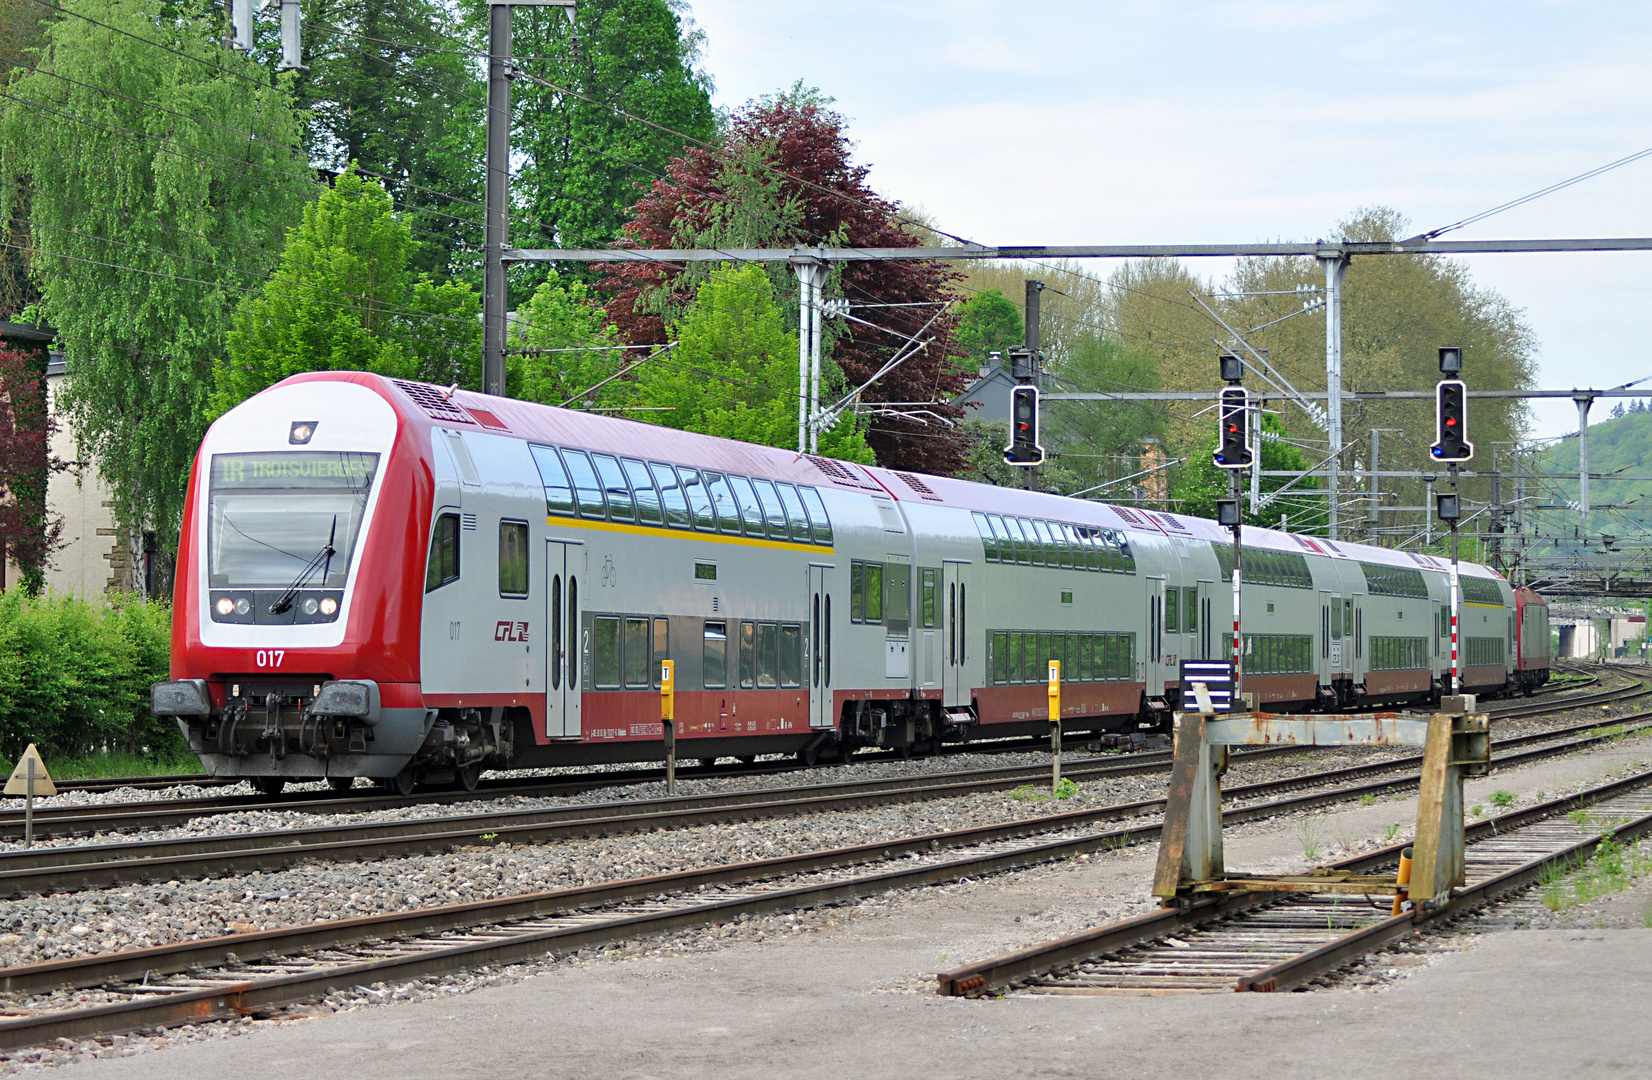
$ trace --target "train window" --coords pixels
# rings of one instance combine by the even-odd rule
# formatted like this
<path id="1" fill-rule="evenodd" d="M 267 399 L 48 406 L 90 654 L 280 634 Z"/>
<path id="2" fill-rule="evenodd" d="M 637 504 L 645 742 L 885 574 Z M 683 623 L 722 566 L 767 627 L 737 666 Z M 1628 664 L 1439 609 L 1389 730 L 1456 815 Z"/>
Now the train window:
<path id="1" fill-rule="evenodd" d="M 707 621 L 704 625 L 703 637 L 702 684 L 705 689 L 720 689 L 725 687 L 725 668 L 727 649 L 727 623 Z"/>
<path id="2" fill-rule="evenodd" d="M 616 617 L 599 617 L 592 619 L 592 645 L 591 672 L 594 689 L 618 689 L 620 685 L 620 620 Z"/>
<path id="3" fill-rule="evenodd" d="M 754 479 L 750 482 L 756 490 L 761 511 L 768 527 L 768 535 L 773 539 L 785 541 L 788 537 L 788 522 L 777 492 L 771 482 L 763 479 Z"/>
<path id="4" fill-rule="evenodd" d="M 609 519 L 618 522 L 633 522 L 635 518 L 632 493 L 616 457 L 604 454 L 593 454 L 592 458 L 607 496 Z"/>
<path id="5" fill-rule="evenodd" d="M 1015 563 L 1014 549 L 1011 543 L 1010 534 L 1002 518 L 993 514 L 988 514 L 984 516 L 995 542 L 996 560 L 1002 563 Z"/>
<path id="6" fill-rule="evenodd" d="M 1021 663 L 1023 636 L 1020 632 L 1008 632 L 1007 637 L 1007 645 L 1004 666 L 1004 681 L 1011 683 L 1017 683 L 1021 681 Z"/>
<path id="7" fill-rule="evenodd" d="M 578 672 L 580 651 L 579 621 L 580 623 L 577 589 L 577 578 L 570 573 L 567 583 L 568 640 L 567 681 L 570 688 L 578 686 Z"/>
<path id="8" fill-rule="evenodd" d="M 501 521 L 499 528 L 499 592 L 502 597 L 523 598 L 529 592 L 529 557 L 528 552 L 529 530 L 526 522 Z"/>
<path id="9" fill-rule="evenodd" d="M 755 684 L 755 624 L 748 621 L 740 623 L 739 650 L 739 686 L 744 689 L 752 689 Z"/>
<path id="10" fill-rule="evenodd" d="M 650 684 L 650 620 L 646 618 L 626 618 L 625 623 L 625 640 L 623 650 L 625 685 L 630 688 L 647 688 Z"/>
<path id="11" fill-rule="evenodd" d="M 642 461 L 631 459 L 622 459 L 622 466 L 635 496 L 637 519 L 641 525 L 664 525 L 664 519 L 659 494 L 656 490 L 647 465 Z"/>
<path id="12" fill-rule="evenodd" d="M 661 688 L 662 663 L 670 658 L 669 643 L 669 619 L 656 617 L 653 621 L 653 645 L 652 682 L 655 689 Z"/>
<path id="13" fill-rule="evenodd" d="M 1103 559 L 1104 549 L 1100 541 L 1099 534 L 1094 530 L 1084 530 L 1083 539 L 1086 549 L 1086 560 L 1088 571 L 1099 572 L 1103 570 Z"/>
<path id="14" fill-rule="evenodd" d="M 1027 534 L 1031 546 L 1032 564 L 1036 566 L 1056 566 L 1058 558 L 1051 539 L 1042 522 L 1022 519 L 1023 531 Z"/>
<path id="15" fill-rule="evenodd" d="M 582 517 L 600 519 L 606 516 L 601 483 L 588 457 L 583 451 L 563 449 L 562 456 L 573 483 L 578 512 Z"/>
<path id="16" fill-rule="evenodd" d="M 996 631 L 991 634 L 990 678 L 994 684 L 1008 683 L 1009 635 L 1006 631 Z"/>
<path id="17" fill-rule="evenodd" d="M 830 593 L 824 597 L 824 612 L 822 620 L 823 628 L 823 640 L 822 653 L 824 665 L 824 684 L 827 689 L 831 686 L 832 626 L 831 609 L 832 603 Z"/>
<path id="18" fill-rule="evenodd" d="M 1348 637 L 1352 637 L 1354 633 L 1354 627 L 1353 606 L 1351 600 L 1343 600 L 1343 634 Z"/>
<path id="19" fill-rule="evenodd" d="M 649 467 L 662 498 L 665 521 L 670 527 L 682 529 L 689 528 L 692 524 L 688 502 L 679 483 L 678 476 L 671 466 L 657 463 L 650 463 Z"/>
<path id="20" fill-rule="evenodd" d="M 813 637 L 813 662 L 812 685 L 816 688 L 821 686 L 822 647 L 821 638 L 821 598 L 818 592 L 814 594 L 811 626 Z"/>
<path id="21" fill-rule="evenodd" d="M 797 624 L 782 624 L 779 629 L 779 670 L 780 684 L 782 688 L 796 688 L 801 684 L 802 664 L 802 633 L 801 626 Z"/>
<path id="22" fill-rule="evenodd" d="M 1181 590 L 1177 587 L 1170 587 L 1165 589 L 1163 624 L 1164 632 L 1173 633 L 1179 632 L 1179 614 L 1181 603 L 1180 596 Z"/>
<path id="23" fill-rule="evenodd" d="M 1093 675 L 1093 637 L 1089 635 L 1083 635 L 1079 638 L 1077 679 L 1084 682 L 1092 681 Z"/>
<path id="24" fill-rule="evenodd" d="M 985 561 L 994 562 L 999 560 L 997 541 L 984 514 L 977 512 L 972 512 L 972 517 L 983 543 Z"/>
<path id="25" fill-rule="evenodd" d="M 1184 606 L 1183 633 L 1196 633 L 1198 629 L 1198 602 L 1196 589 L 1190 587 L 1183 589 Z"/>
<path id="26" fill-rule="evenodd" d="M 1030 566 L 1033 562 L 1032 537 L 1030 525 L 1022 519 L 1005 516 L 1004 521 L 1014 549 L 1017 563 Z"/>
<path id="27" fill-rule="evenodd" d="M 761 623 L 757 625 L 756 672 L 756 686 L 760 689 L 773 689 L 778 686 L 779 670 L 779 629 L 775 623 Z"/>
<path id="28" fill-rule="evenodd" d="M 1071 569 L 1073 565 L 1073 551 L 1066 527 L 1059 523 L 1050 523 L 1046 526 L 1053 538 L 1058 553 L 1059 565 L 1063 568 Z"/>
<path id="29" fill-rule="evenodd" d="M 1075 570 L 1087 570 L 1087 543 L 1080 535 L 1078 530 L 1069 524 L 1060 525 L 1066 538 L 1072 557 L 1072 565 Z"/>
<path id="30" fill-rule="evenodd" d="M 746 535 L 761 538 L 767 535 L 764 520 L 764 513 L 753 489 L 752 482 L 746 477 L 730 473 L 727 478 L 738 504 Z"/>
<path id="31" fill-rule="evenodd" d="M 851 561 L 851 622 L 876 624 L 883 621 L 883 592 L 884 568 L 882 564 L 857 561 Z"/>
<path id="32" fill-rule="evenodd" d="M 780 496 L 789 523 L 792 541 L 802 543 L 811 543 L 811 537 L 808 517 L 795 487 L 786 483 L 776 483 L 776 488 Z"/>
<path id="33" fill-rule="evenodd" d="M 929 568 L 921 569 L 921 612 L 922 624 L 926 629 L 935 627 L 937 582 L 938 571 Z"/>
<path id="34" fill-rule="evenodd" d="M 883 608 L 884 621 L 890 633 L 903 635 L 908 633 L 910 623 L 911 591 L 911 567 L 904 563 L 889 563 L 884 573 L 885 597 Z"/>
<path id="35" fill-rule="evenodd" d="M 708 471 L 704 474 L 706 486 L 712 502 L 720 531 L 732 535 L 739 535 L 741 531 L 740 515 L 732 492 L 726 479 L 720 474 Z"/>
<path id="36" fill-rule="evenodd" d="M 460 516 L 456 513 L 445 513 L 438 516 L 433 529 L 427 565 L 426 592 L 432 591 L 458 579 L 460 575 Z"/>
<path id="37" fill-rule="evenodd" d="M 548 513 L 571 516 L 574 512 L 574 493 L 566 471 L 554 448 L 532 445 L 530 450 L 538 468 L 544 486 Z"/>
<path id="38" fill-rule="evenodd" d="M 552 639 L 548 662 L 550 669 L 550 682 L 552 690 L 561 689 L 561 663 L 560 658 L 563 651 L 562 598 L 562 581 L 560 575 L 553 575 L 551 594 L 550 624 Z"/>
<path id="39" fill-rule="evenodd" d="M 800 485 L 799 492 L 809 515 L 814 543 L 831 546 L 833 542 L 832 528 L 823 502 L 816 488 Z"/>
<path id="40" fill-rule="evenodd" d="M 679 467 L 677 471 L 682 483 L 682 487 L 690 508 L 694 527 L 700 531 L 717 532 L 716 517 L 711 498 L 705 483 L 699 473 L 692 469 Z"/>

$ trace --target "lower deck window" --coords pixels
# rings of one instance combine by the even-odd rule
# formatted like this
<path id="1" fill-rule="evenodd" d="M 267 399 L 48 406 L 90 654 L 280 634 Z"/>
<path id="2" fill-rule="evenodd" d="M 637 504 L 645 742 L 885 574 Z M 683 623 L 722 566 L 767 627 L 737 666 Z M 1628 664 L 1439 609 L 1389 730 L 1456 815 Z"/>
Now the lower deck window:
<path id="1" fill-rule="evenodd" d="M 997 630 L 988 634 L 988 673 L 992 684 L 1042 684 L 1047 682 L 1048 661 L 1060 661 L 1062 682 L 1127 681 L 1134 677 L 1134 657 L 1135 635 L 1131 633 L 1082 633 Z"/>
<path id="2" fill-rule="evenodd" d="M 1370 671 L 1410 670 L 1426 668 L 1428 659 L 1428 639 L 1424 637 L 1373 636 L 1369 639 L 1370 649 Z"/>
<path id="3" fill-rule="evenodd" d="M 1243 636 L 1243 670 L 1245 674 L 1265 675 L 1274 674 L 1305 674 L 1313 672 L 1313 638 L 1309 635 L 1249 634 Z"/>

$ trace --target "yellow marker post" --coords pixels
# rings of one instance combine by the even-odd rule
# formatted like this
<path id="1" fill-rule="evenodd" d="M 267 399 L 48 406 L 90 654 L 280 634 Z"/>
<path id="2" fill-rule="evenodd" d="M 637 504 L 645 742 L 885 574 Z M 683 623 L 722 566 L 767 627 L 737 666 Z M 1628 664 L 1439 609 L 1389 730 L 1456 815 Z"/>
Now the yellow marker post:
<path id="1" fill-rule="evenodd" d="M 1057 660 L 1048 660 L 1048 712 L 1052 757 L 1052 794 L 1059 792 L 1061 764 L 1061 662 Z"/>
<path id="2" fill-rule="evenodd" d="M 674 724 L 674 661 L 664 659 L 661 663 L 660 681 L 661 693 L 660 711 L 666 755 L 667 794 L 672 796 L 675 792 L 675 774 L 676 758 Z"/>

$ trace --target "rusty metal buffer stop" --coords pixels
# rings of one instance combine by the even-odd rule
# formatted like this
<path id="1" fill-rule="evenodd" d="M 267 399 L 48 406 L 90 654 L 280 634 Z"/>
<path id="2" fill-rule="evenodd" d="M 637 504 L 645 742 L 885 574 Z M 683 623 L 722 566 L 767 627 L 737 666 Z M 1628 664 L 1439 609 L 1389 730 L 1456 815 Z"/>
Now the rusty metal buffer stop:
<path id="1" fill-rule="evenodd" d="M 1484 775 L 1490 766 L 1489 717 L 1477 712 L 1473 695 L 1445 697 L 1440 711 L 1426 717 L 1387 713 L 1333 717 L 1287 716 L 1260 712 L 1216 716 L 1201 683 L 1194 687 L 1201 711 L 1175 714 L 1173 762 L 1153 892 L 1166 907 L 1188 902 L 1200 893 L 1333 892 L 1394 895 L 1402 883 L 1393 878 L 1322 869 L 1299 875 L 1228 875 L 1224 865 L 1219 781 L 1227 766 L 1229 746 L 1282 745 L 1358 747 L 1419 746 L 1424 750 L 1416 827 L 1408 888 L 1401 889 L 1418 908 L 1433 909 L 1448 903 L 1453 888 L 1464 884 L 1463 778 Z"/>

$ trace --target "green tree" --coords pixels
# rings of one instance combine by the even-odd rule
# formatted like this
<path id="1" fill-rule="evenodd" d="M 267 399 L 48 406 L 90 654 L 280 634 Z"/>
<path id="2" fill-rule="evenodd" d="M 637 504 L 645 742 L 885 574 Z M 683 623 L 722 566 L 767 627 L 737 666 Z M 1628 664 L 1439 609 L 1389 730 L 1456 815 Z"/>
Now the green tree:
<path id="1" fill-rule="evenodd" d="M 1003 351 L 1023 344 L 1025 332 L 1021 311 L 995 287 L 975 294 L 959 304 L 955 336 L 958 344 L 973 363 L 965 366 L 973 369 L 986 363 L 988 354 L 993 351 Z"/>
<path id="2" fill-rule="evenodd" d="M 465 51 L 466 28 L 455 11 L 439 0 L 306 0 L 304 14 L 305 69 L 291 77 L 295 99 L 307 118 L 303 141 L 310 160 L 338 173 L 352 165 L 383 183 L 423 243 L 413 257 L 413 268 L 441 275 L 477 270 L 482 240 L 482 170 L 485 94 L 481 68 Z M 262 49 L 272 67 L 278 43 L 273 20 L 260 20 Z"/>
<path id="3" fill-rule="evenodd" d="M 130 0 L 66 0 L 66 15 L 47 25 L 50 50 L 36 68 L 9 84 L 0 122 L 0 218 L 27 217 L 31 245 L 28 272 L 41 297 L 29 314 L 55 325 L 72 375 L 62 399 L 83 458 L 92 457 L 111 486 L 116 516 L 132 535 L 152 528 L 166 549 L 174 548 L 188 472 L 204 429 L 214 357 L 220 356 L 235 300 L 266 275 L 313 179 L 298 151 L 299 128 L 288 98 L 252 60 L 223 50 L 221 8 L 159 8 Z"/>
<path id="4" fill-rule="evenodd" d="M 560 406 L 615 374 L 626 361 L 627 353 L 617 349 L 617 333 L 606 324 L 605 311 L 590 298 L 588 287 L 582 282 L 564 283 L 555 271 L 551 271 L 527 304 L 518 308 L 511 329 L 512 352 L 507 356 L 507 383 L 514 397 Z M 631 389 L 630 382 L 616 379 L 591 396 L 606 405 L 622 401 Z"/>
<path id="5" fill-rule="evenodd" d="M 258 391 L 294 373 L 319 370 L 361 370 L 440 383 L 479 383 L 478 297 L 468 285 L 457 282 L 438 283 L 411 268 L 418 246 L 405 222 L 396 217 L 389 194 L 351 168 L 303 210 L 302 222 L 291 230 L 277 270 L 261 292 L 243 299 L 227 337 L 227 356 L 218 366 L 214 411 L 219 415 Z"/>
<path id="6" fill-rule="evenodd" d="M 513 241 L 520 246 L 605 246 L 619 237 L 631 204 L 692 140 L 711 141 L 717 133 L 709 78 L 696 69 L 702 38 L 672 0 L 580 0 L 570 25 L 562 9 L 518 7 L 514 19 L 513 49 L 530 77 L 517 79 L 512 89 L 516 128 L 512 150 L 525 159 L 512 189 L 519 210 L 513 221 Z M 486 26 L 486 5 L 471 5 L 475 26 Z"/>
<path id="7" fill-rule="evenodd" d="M 1044 487 L 1074 494 L 1138 471 L 1140 451 L 1148 439 L 1163 439 L 1164 423 L 1163 410 L 1150 403 L 1102 401 L 1052 401 L 1042 407 L 1041 436 L 1050 456 Z M 1128 348 L 1115 338 L 1088 331 L 1071 340 L 1065 359 L 1052 371 L 1060 390 L 1085 392 L 1150 391 L 1160 389 L 1160 372 L 1155 357 L 1142 350 Z"/>
<path id="8" fill-rule="evenodd" d="M 1178 512 L 1206 518 L 1216 517 L 1216 500 L 1230 497 L 1230 473 L 1216 466 L 1213 459 L 1217 438 L 1213 424 L 1207 438 L 1187 449 L 1188 461 L 1172 474 L 1170 489 L 1172 502 Z M 1322 488 L 1318 479 L 1310 478 L 1292 483 L 1292 478 L 1262 476 L 1259 488 L 1264 496 L 1289 486 L 1287 492 L 1253 514 L 1247 497 L 1242 500 L 1244 523 L 1277 528 L 1283 513 L 1291 532 L 1324 533 L 1327 527 L 1323 496 L 1312 494 Z M 1282 424 L 1274 414 L 1262 414 L 1261 469 L 1305 472 L 1312 463 L 1299 447 L 1290 442 Z M 1247 494 L 1249 472 L 1240 472 Z"/>
<path id="9" fill-rule="evenodd" d="M 666 426 L 776 447 L 795 447 L 797 436 L 798 338 L 789 328 L 762 267 L 749 265 L 717 270 L 703 283 L 675 331 L 678 343 L 673 352 L 639 368 L 635 378 L 635 404 L 670 409 L 650 415 Z M 825 456 L 866 463 L 874 457 L 851 414 L 820 436 L 820 452 Z"/>

